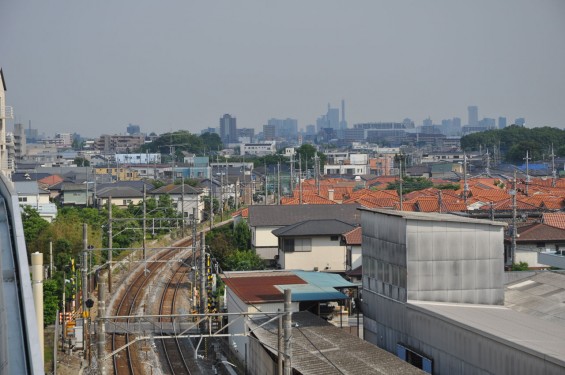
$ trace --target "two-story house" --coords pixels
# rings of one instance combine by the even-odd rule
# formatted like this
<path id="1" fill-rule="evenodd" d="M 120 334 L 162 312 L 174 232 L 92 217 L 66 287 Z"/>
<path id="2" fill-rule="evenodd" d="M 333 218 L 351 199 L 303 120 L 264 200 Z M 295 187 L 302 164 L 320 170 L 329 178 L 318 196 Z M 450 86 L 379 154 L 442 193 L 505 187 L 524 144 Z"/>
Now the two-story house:
<path id="1" fill-rule="evenodd" d="M 342 221 L 337 219 L 316 219 L 301 222 L 277 229 L 272 232 L 278 239 L 278 266 L 283 269 L 323 270 L 335 272 L 344 272 L 346 269 L 347 252 L 345 244 L 340 241 L 342 234 L 346 233 L 354 229 L 354 225 Z"/>
<path id="2" fill-rule="evenodd" d="M 314 204 L 312 205 L 254 205 L 248 207 L 248 222 L 251 233 L 251 247 L 260 257 L 268 261 L 275 262 L 275 256 L 279 255 L 278 238 L 272 232 L 277 229 L 303 221 L 310 220 L 337 218 L 342 221 L 357 226 L 360 222 L 360 213 L 357 209 L 361 206 L 357 204 L 324 204 L 318 205 Z"/>

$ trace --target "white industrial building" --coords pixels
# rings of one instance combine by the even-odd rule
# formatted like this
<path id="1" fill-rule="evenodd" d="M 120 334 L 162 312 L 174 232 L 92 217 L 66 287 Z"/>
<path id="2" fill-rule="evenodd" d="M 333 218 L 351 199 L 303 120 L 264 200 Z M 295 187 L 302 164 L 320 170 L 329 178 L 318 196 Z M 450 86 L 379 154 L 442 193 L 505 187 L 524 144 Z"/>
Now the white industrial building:
<path id="1" fill-rule="evenodd" d="M 551 309 L 558 311 L 557 315 L 565 313 L 562 303 L 547 302 L 543 310 L 523 314 L 548 293 L 556 296 L 565 294 L 565 288 L 527 280 L 525 285 L 518 283 L 513 286 L 517 291 L 539 286 L 540 291 L 516 309 L 504 305 L 505 291 L 503 237 L 504 223 L 446 215 L 396 211 L 362 209 L 362 230 L 364 338 L 428 372 L 438 374 L 563 374 L 565 370 L 565 326 L 557 316 L 548 316 Z M 514 304 L 518 304 L 525 298 L 515 298 Z"/>

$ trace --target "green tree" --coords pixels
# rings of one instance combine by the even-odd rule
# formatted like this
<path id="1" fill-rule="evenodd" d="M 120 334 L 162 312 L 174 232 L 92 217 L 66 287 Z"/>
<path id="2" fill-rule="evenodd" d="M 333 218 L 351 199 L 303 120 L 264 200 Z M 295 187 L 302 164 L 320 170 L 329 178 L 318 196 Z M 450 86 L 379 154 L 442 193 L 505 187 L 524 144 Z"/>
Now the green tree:
<path id="1" fill-rule="evenodd" d="M 413 191 L 422 190 L 433 186 L 433 183 L 425 177 L 409 177 L 405 176 L 402 180 L 402 192 L 400 192 L 400 181 L 396 181 L 388 183 L 387 188 L 389 190 L 397 190 L 398 194 L 406 194 Z"/>
<path id="2" fill-rule="evenodd" d="M 142 152 L 159 152 L 162 154 L 169 154 L 171 145 L 175 145 L 175 159 L 178 160 L 182 158 L 182 151 L 190 152 L 192 153 L 201 155 L 212 150 L 217 150 L 222 148 L 221 140 L 217 134 L 207 133 L 199 136 L 191 133 L 185 130 L 181 130 L 162 134 L 153 141 L 140 147 Z"/>
<path id="3" fill-rule="evenodd" d="M 77 167 L 86 167 L 90 166 L 90 161 L 82 157 L 76 157 L 74 160 L 75 165 L 77 165 Z"/>
<path id="4" fill-rule="evenodd" d="M 254 252 L 250 250 L 236 250 L 228 255 L 225 261 L 225 265 L 223 268 L 224 270 L 237 271 L 241 271 L 260 270 L 265 269 L 265 265 L 263 260 Z"/>
<path id="5" fill-rule="evenodd" d="M 56 315 L 61 297 L 61 290 L 59 287 L 58 282 L 54 279 L 46 279 L 43 283 L 43 302 L 44 324 L 45 326 L 55 324 Z"/>
<path id="6" fill-rule="evenodd" d="M 24 232 L 24 236 L 28 253 L 29 254 L 36 251 L 40 251 L 42 249 L 41 245 L 38 241 L 39 237 L 45 232 L 49 229 L 50 225 L 47 221 L 40 217 L 39 212 L 30 206 L 24 206 L 22 214 L 22 221 Z"/>
<path id="7" fill-rule="evenodd" d="M 297 149 L 296 150 L 295 162 L 301 162 L 301 166 L 304 171 L 306 167 L 313 168 L 315 164 L 315 159 L 316 154 L 319 158 L 320 164 L 320 170 L 322 170 L 327 158 L 325 154 L 317 151 L 316 147 L 310 144 L 304 144 Z"/>
<path id="8" fill-rule="evenodd" d="M 242 220 L 237 223 L 234 228 L 234 237 L 235 247 L 239 250 L 246 250 L 250 248 L 251 242 L 251 232 L 246 222 Z"/>

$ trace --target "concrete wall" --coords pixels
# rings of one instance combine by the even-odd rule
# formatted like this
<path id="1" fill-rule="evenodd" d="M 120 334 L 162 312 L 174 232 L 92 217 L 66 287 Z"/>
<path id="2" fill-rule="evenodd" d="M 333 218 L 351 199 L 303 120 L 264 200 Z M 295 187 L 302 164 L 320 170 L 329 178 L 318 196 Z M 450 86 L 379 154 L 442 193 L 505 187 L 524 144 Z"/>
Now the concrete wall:
<path id="1" fill-rule="evenodd" d="M 447 302 L 489 304 L 504 304 L 503 277 L 504 264 L 503 241 L 503 227 L 479 223 L 408 220 L 406 228 L 407 239 L 406 243 L 408 271 L 408 299 Z"/>

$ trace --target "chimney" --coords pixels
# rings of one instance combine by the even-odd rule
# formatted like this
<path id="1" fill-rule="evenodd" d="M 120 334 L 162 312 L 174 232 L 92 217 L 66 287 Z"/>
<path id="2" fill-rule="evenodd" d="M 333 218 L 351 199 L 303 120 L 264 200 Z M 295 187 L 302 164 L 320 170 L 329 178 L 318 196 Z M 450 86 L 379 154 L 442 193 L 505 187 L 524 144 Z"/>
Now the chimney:
<path id="1" fill-rule="evenodd" d="M 328 199 L 332 201 L 334 201 L 334 191 L 333 189 L 329 189 L 328 192 Z"/>

